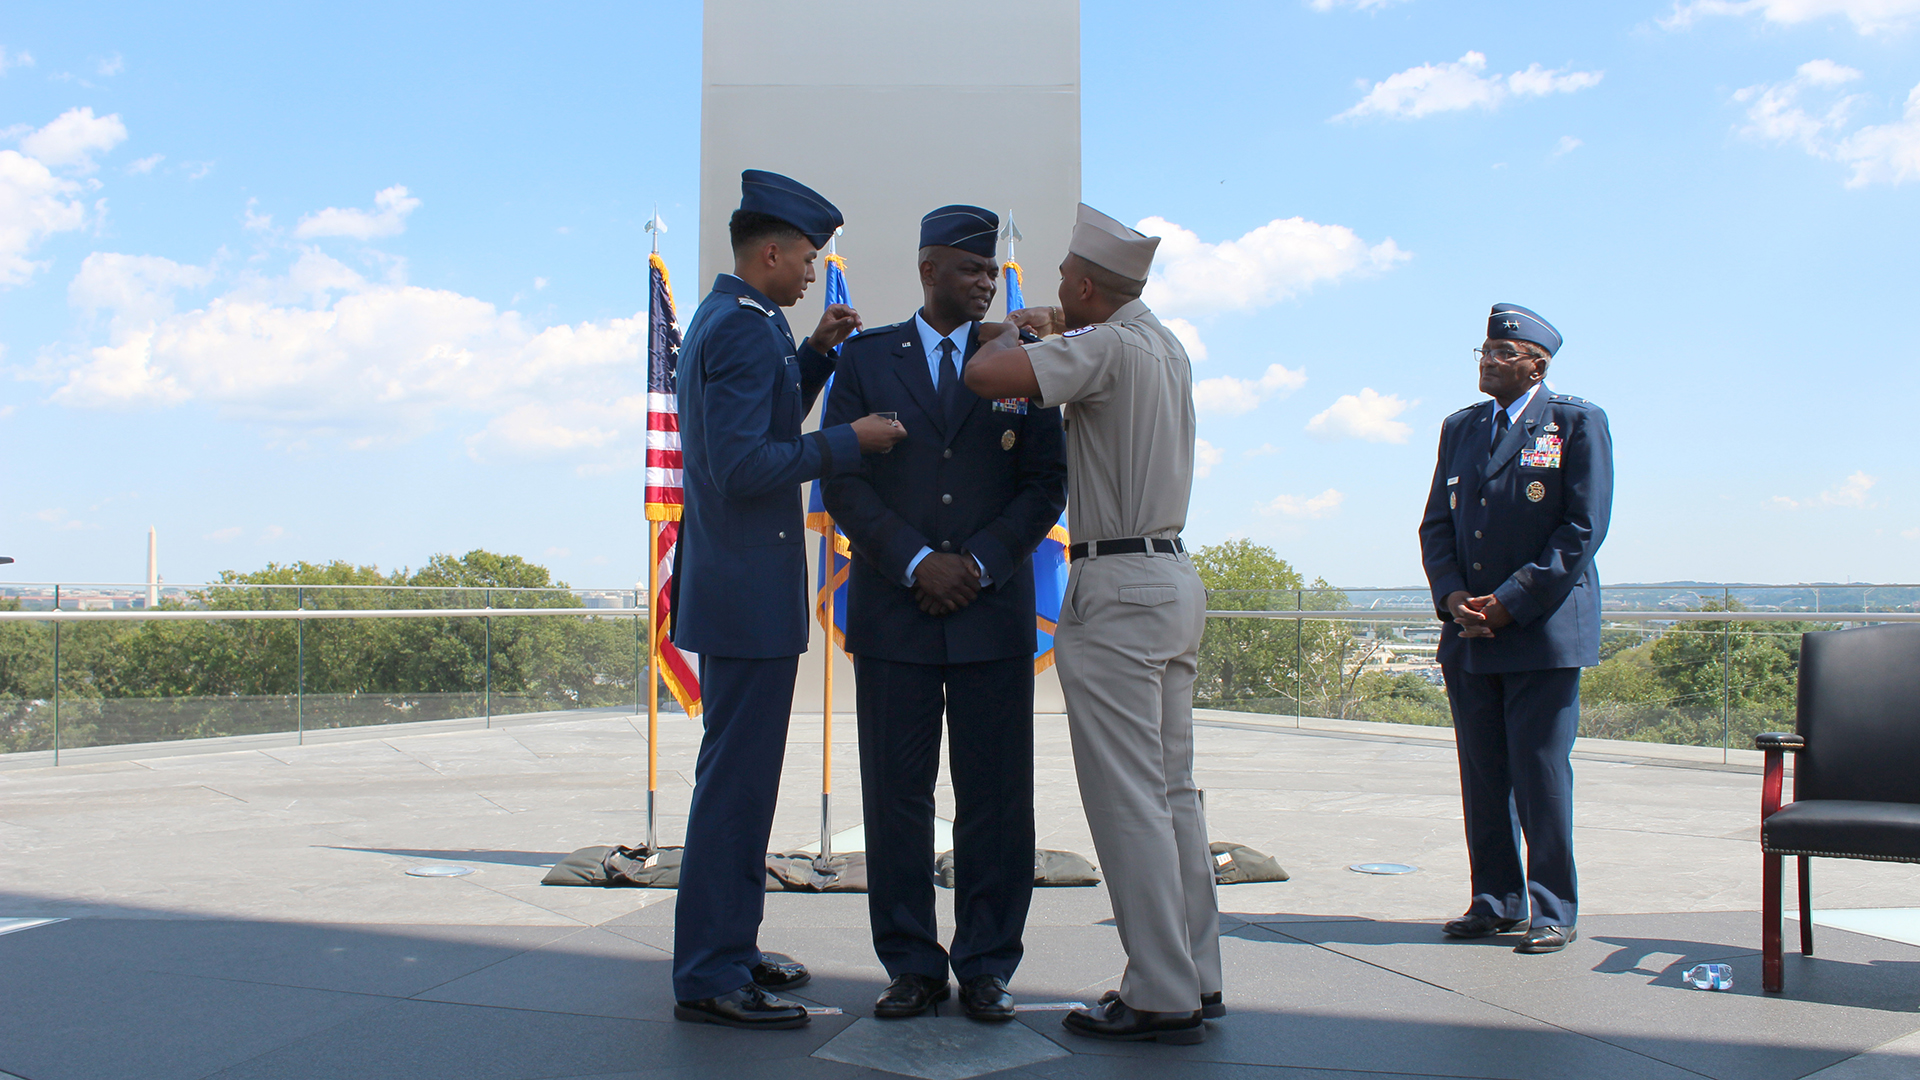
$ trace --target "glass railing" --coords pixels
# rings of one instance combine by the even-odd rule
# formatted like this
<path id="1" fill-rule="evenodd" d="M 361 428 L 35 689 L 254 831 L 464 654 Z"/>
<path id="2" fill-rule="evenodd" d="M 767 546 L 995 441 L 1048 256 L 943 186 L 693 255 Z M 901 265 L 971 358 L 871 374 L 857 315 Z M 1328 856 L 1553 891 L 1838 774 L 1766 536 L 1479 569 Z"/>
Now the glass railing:
<path id="1" fill-rule="evenodd" d="M 1729 749 L 1750 749 L 1755 733 L 1793 729 L 1800 635 L 1870 622 L 1920 619 L 1920 586 L 1813 586 L 1709 585 L 1614 585 L 1603 590 L 1601 664 L 1583 675 L 1580 736 Z M 1286 717 L 1447 726 L 1451 723 L 1444 683 L 1436 658 L 1440 627 L 1425 589 L 1211 590 L 1210 617 L 1200 653 L 1196 706 Z"/>
<path id="2" fill-rule="evenodd" d="M 0 589 L 0 752 L 41 751 L 263 733 L 294 734 L 415 722 L 599 709 L 645 711 L 647 629 L 640 595 L 628 590 L 223 585 L 168 588 L 150 612 L 142 594 L 113 586 L 6 586 Z M 1602 663 L 1583 676 L 1581 736 L 1745 750 L 1759 731 L 1792 729 L 1800 634 L 1866 622 L 1920 619 L 1920 586 L 1683 585 L 1616 585 L 1603 591 Z M 1451 723 L 1436 654 L 1440 627 L 1425 589 L 1212 590 L 1195 694 L 1198 707 L 1264 714 L 1279 722 L 1325 719 L 1442 726 Z M 676 711 L 671 695 L 660 693 L 659 708 Z"/>
<path id="3" fill-rule="evenodd" d="M 0 646 L 0 753 L 268 733 L 294 733 L 463 718 L 489 725 L 499 717 L 595 708 L 644 709 L 646 621 L 634 591 L 556 589 L 248 586 L 171 587 L 149 611 L 144 598 L 112 587 L 10 586 L 0 597 Z M 61 622 L 30 617 L 59 609 Z"/>

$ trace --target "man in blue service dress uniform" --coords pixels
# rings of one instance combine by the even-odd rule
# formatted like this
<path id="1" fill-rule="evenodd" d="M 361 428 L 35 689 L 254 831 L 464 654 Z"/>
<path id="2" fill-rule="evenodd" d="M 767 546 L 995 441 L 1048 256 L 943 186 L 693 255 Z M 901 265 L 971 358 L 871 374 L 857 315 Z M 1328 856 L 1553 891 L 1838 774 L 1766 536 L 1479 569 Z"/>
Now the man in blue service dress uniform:
<path id="1" fill-rule="evenodd" d="M 1590 402 L 1546 390 L 1542 383 L 1562 336 L 1538 314 L 1512 304 L 1493 306 L 1479 360 L 1479 389 L 1494 399 L 1459 411 L 1443 421 L 1437 467 L 1420 529 L 1423 561 L 1443 630 L 1439 653 L 1455 727 L 1473 893 L 1467 912 L 1443 927 L 1450 937 L 1479 938 L 1528 926 L 1516 953 L 1559 951 L 1576 937 L 1577 891 L 1572 842 L 1572 774 L 1569 757 L 1578 726 L 1580 668 L 1599 663 L 1600 585 L 1593 558 L 1608 530 L 1614 473 L 1607 416 Z"/>
<path id="2" fill-rule="evenodd" d="M 878 411 L 894 411 L 911 434 L 889 452 L 865 457 L 862 470 L 835 474 L 824 486 L 824 503 L 851 542 L 847 642 L 855 664 L 871 925 L 875 949 L 892 981 L 874 1008 L 882 1019 L 915 1016 L 949 997 L 948 970 L 959 980 L 962 1009 L 977 1021 L 1009 1021 L 1015 1016 L 1007 984 L 1022 957 L 1022 936 L 1033 888 L 1033 704 L 1036 631 L 1032 556 L 1065 505 L 1066 468 L 1060 414 L 1023 398 L 984 400 L 962 383 L 962 370 L 979 343 L 975 330 L 997 294 L 997 215 L 980 207 L 952 205 L 933 210 L 922 219 L 918 262 L 925 305 L 906 322 L 867 331 L 847 341 L 823 419 L 827 426 Z M 955 932 L 950 953 L 941 947 L 935 919 L 934 802 L 943 709 L 946 713 L 955 801 Z"/>
<path id="3" fill-rule="evenodd" d="M 797 302 L 815 277 L 814 260 L 843 218 L 820 194 L 778 173 L 744 171 L 741 204 L 729 223 L 736 270 L 719 276 L 689 323 L 679 361 L 679 400 L 685 495 L 683 525 L 674 577 L 672 640 L 699 655 L 705 729 L 697 764 L 676 908 L 673 978 L 678 1019 L 749 1028 L 797 1027 L 809 1020 L 804 1007 L 768 995 L 765 990 L 797 986 L 809 977 L 803 965 L 767 962 L 755 940 L 764 909 L 765 855 L 777 794 L 798 660 L 808 643 L 802 483 L 859 469 L 862 453 L 885 450 L 905 434 L 897 422 L 869 416 L 803 435 L 800 424 L 835 365 L 830 351 L 859 326 L 858 315 L 847 305 L 830 306 L 811 337 L 797 344 L 781 309 Z"/>

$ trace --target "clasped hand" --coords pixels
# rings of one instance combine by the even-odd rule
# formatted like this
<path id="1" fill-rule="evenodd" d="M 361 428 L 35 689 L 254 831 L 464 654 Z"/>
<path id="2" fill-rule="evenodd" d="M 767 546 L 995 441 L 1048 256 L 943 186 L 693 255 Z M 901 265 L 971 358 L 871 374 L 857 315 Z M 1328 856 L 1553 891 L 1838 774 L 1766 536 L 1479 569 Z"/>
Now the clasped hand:
<path id="1" fill-rule="evenodd" d="M 1494 638 L 1494 630 L 1513 624 L 1512 615 L 1493 594 L 1473 598 L 1466 590 L 1457 590 L 1446 597 L 1446 605 L 1454 620 L 1460 627 L 1460 636 L 1471 638 Z"/>
<path id="2" fill-rule="evenodd" d="M 975 599 L 979 592 L 979 573 L 971 558 L 960 554 L 930 553 L 921 560 L 914 570 L 914 591 L 921 610 L 929 615 L 944 616 L 965 607 Z"/>

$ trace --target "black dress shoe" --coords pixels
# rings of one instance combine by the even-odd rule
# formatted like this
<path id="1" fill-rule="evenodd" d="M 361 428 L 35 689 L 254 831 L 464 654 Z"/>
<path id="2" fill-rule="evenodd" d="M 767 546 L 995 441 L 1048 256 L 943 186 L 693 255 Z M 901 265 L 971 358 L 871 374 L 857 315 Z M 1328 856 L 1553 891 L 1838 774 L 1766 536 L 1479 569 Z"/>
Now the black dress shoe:
<path id="1" fill-rule="evenodd" d="M 1011 1021 L 1015 1015 L 1014 1002 L 1004 980 L 997 976 L 983 973 L 963 981 L 960 988 L 960 999 L 963 1009 L 968 1017 L 975 1020 L 993 1022 Z"/>
<path id="2" fill-rule="evenodd" d="M 1092 1009 L 1073 1009 L 1063 1020 L 1063 1026 L 1072 1033 L 1095 1038 L 1126 1041 L 1157 1041 L 1173 1044 L 1195 1044 L 1204 1041 L 1206 1032 L 1201 1010 L 1189 1012 L 1152 1012 L 1136 1010 L 1126 1005 L 1115 992 L 1109 992 Z"/>
<path id="3" fill-rule="evenodd" d="M 917 1016 L 950 997 L 950 988 L 947 980 L 933 978 L 915 973 L 904 973 L 895 978 L 877 1000 L 874 1011 L 876 1018 L 897 1019 Z"/>
<path id="4" fill-rule="evenodd" d="M 1221 1019 L 1227 1014 L 1221 991 L 1201 995 L 1201 1013 L 1202 1019 Z M 1100 1003 L 1105 1004 L 1119 999 L 1118 991 L 1109 990 L 1099 999 Z"/>
<path id="5" fill-rule="evenodd" d="M 1575 928 L 1548 925 L 1533 927 L 1528 931 L 1522 943 L 1513 950 L 1518 953 L 1531 954 L 1550 953 L 1562 950 L 1578 936 Z"/>
<path id="6" fill-rule="evenodd" d="M 1517 928 L 1528 920 L 1522 919 L 1505 919 L 1484 913 L 1471 913 L 1445 923 L 1442 930 L 1447 936 L 1466 939 L 1481 938 L 1507 932 Z"/>
<path id="7" fill-rule="evenodd" d="M 810 981 L 810 973 L 804 965 L 798 962 L 780 962 L 764 959 L 751 969 L 752 982 L 764 989 L 771 990 L 791 989 L 804 985 Z"/>
<path id="8" fill-rule="evenodd" d="M 710 998 L 677 1002 L 674 1009 L 675 1019 L 691 1022 L 711 1023 L 735 1028 L 768 1030 L 797 1028 L 809 1024 L 810 1017 L 805 1007 L 767 994 L 757 985 L 750 983 L 729 993 Z"/>

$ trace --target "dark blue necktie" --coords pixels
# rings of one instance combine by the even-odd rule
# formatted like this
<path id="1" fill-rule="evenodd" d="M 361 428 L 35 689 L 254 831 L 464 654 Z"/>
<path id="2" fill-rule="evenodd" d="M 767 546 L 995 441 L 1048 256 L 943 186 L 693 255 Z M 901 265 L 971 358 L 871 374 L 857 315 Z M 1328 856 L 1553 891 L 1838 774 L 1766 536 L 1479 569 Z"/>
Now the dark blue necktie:
<path id="1" fill-rule="evenodd" d="M 1506 409 L 1499 409 L 1495 421 L 1493 437 L 1488 449 L 1488 453 L 1491 457 L 1494 450 L 1498 445 L 1511 424 L 1511 417 Z"/>
<path id="2" fill-rule="evenodd" d="M 943 338 L 939 343 L 940 361 L 940 372 L 937 387 L 937 394 L 941 404 L 943 415 L 951 416 L 958 383 L 958 374 L 954 359 L 956 348 L 951 338 Z"/>

